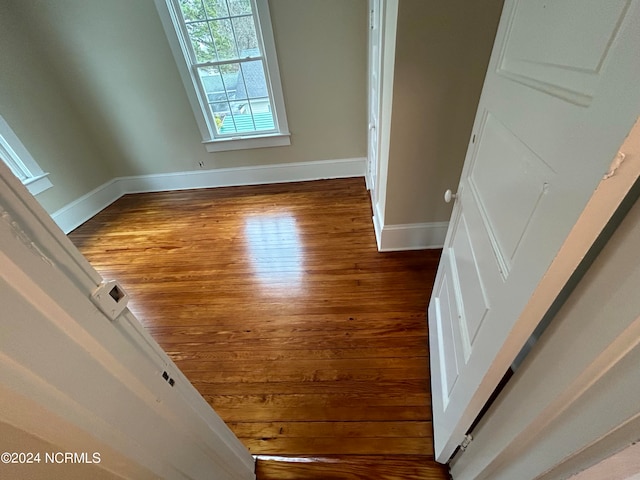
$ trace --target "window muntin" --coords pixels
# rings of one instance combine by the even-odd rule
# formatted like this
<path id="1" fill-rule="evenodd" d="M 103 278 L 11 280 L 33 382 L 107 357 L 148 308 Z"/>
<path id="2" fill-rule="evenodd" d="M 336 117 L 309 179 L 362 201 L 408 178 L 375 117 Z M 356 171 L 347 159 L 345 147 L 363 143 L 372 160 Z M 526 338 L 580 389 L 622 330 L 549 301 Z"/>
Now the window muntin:
<path id="1" fill-rule="evenodd" d="M 210 137 L 214 140 L 223 140 L 288 135 L 271 29 L 269 21 L 266 0 L 169 0 L 166 5 L 173 9 L 172 19 L 178 35 L 182 52 L 187 62 L 193 84 Z M 258 2 L 263 4 L 261 16 Z"/>

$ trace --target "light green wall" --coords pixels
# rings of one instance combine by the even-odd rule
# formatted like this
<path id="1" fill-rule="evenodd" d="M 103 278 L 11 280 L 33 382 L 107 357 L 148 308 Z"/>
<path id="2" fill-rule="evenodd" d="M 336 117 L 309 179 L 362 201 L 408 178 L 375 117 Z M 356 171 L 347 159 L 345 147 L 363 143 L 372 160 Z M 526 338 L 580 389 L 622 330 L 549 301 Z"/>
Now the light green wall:
<path id="1" fill-rule="evenodd" d="M 78 114 L 72 89 L 62 83 L 41 50 L 39 44 L 30 36 L 20 15 L 16 10 L 17 2 L 3 1 L 0 10 L 0 113 L 45 172 L 49 172 L 54 187 L 39 195 L 39 200 L 50 213 L 107 181 L 113 177 L 113 172 L 103 153 L 94 142 L 86 125 Z"/>
<path id="2" fill-rule="evenodd" d="M 90 133 L 91 141 L 103 152 L 116 176 L 163 173 L 198 169 L 198 163 L 204 161 L 207 169 L 359 157 L 366 156 L 366 69 L 367 1 L 324 0 L 320 1 L 271 0 L 270 5 L 289 124 L 292 146 L 217 153 L 206 153 L 153 0 L 10 0 L 20 6 L 33 34 L 44 49 L 62 83 L 73 95 L 72 101 L 78 119 Z M 37 107 L 32 104 L 24 104 L 26 111 Z"/>
<path id="3" fill-rule="evenodd" d="M 502 0 L 488 0 L 480 2 L 461 0 L 440 1 L 432 0 L 400 0 L 397 27 L 394 84 L 384 225 L 436 222 L 449 220 L 452 208 L 442 200 L 444 191 L 449 188 L 455 191 L 458 183 L 493 42 L 502 7 Z"/>

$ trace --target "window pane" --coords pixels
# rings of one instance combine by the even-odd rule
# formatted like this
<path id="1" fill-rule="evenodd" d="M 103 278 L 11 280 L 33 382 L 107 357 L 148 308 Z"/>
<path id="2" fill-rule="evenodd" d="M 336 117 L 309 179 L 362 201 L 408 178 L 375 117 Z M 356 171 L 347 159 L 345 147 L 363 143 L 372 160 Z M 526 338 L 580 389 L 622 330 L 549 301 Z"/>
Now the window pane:
<path id="1" fill-rule="evenodd" d="M 238 82 L 242 80 L 238 78 L 240 77 L 241 73 L 239 64 L 236 63 L 232 64 L 221 65 L 218 67 L 219 71 L 223 78 L 223 84 L 229 100 L 234 100 L 236 95 Z"/>
<path id="2" fill-rule="evenodd" d="M 204 89 L 209 107 L 213 115 L 217 132 L 223 134 L 236 133 L 242 131 L 254 131 L 251 116 L 243 117 L 245 108 L 249 112 L 247 100 L 240 102 L 235 101 L 238 85 L 243 83 L 240 64 L 235 63 L 210 67 L 199 67 L 198 71 L 202 85 Z M 238 115 L 237 119 L 234 114 Z"/>
<path id="3" fill-rule="evenodd" d="M 226 111 L 220 112 L 214 112 L 215 127 L 218 134 L 229 133 L 236 133 L 235 125 L 232 117 L 230 114 L 230 108 L 228 104 L 227 105 Z"/>
<path id="4" fill-rule="evenodd" d="M 235 32 L 237 47 L 241 58 L 260 56 L 256 31 L 253 16 L 236 17 L 232 19 L 234 31 Z"/>
<path id="5" fill-rule="evenodd" d="M 275 124 L 272 110 L 270 102 L 268 98 L 261 99 L 250 100 L 251 110 L 252 110 L 257 131 L 271 130 L 275 129 Z"/>
<path id="6" fill-rule="evenodd" d="M 179 0 L 180 7 L 186 22 L 194 21 L 199 20 L 205 20 L 206 18 L 203 7 L 202 0 Z"/>
<path id="7" fill-rule="evenodd" d="M 236 127 L 235 119 L 232 113 L 233 107 L 229 104 L 227 104 L 227 111 L 223 112 L 218 112 L 214 114 L 216 126 L 216 128 L 219 134 L 231 134 L 239 132 Z"/>
<path id="8" fill-rule="evenodd" d="M 252 13 L 250 0 L 228 0 L 229 8 L 231 15 L 237 15 L 248 14 Z"/>
<path id="9" fill-rule="evenodd" d="M 248 132 L 256 130 L 253 120 L 253 116 L 250 109 L 247 101 L 230 102 L 231 111 L 237 132 Z"/>
<path id="10" fill-rule="evenodd" d="M 219 102 L 227 102 L 235 98 L 239 68 L 237 64 L 223 65 L 215 67 L 199 67 L 198 71 L 203 88 L 209 104 L 213 105 Z"/>
<path id="11" fill-rule="evenodd" d="M 255 131 L 265 131 L 274 130 L 275 126 L 274 118 L 268 98 L 245 101 L 233 101 L 229 103 L 230 111 L 226 116 L 219 132 L 223 134 L 234 133 L 245 133 Z"/>
<path id="12" fill-rule="evenodd" d="M 232 28 L 231 22 L 228 18 L 221 20 L 217 20 L 209 22 L 214 39 L 219 61 L 234 59 L 238 58 L 238 54 Z"/>
<path id="13" fill-rule="evenodd" d="M 259 60 L 241 63 L 241 66 L 244 82 L 239 83 L 236 95 L 236 99 L 242 99 L 268 97 L 269 95 L 266 83 L 266 79 L 263 66 L 263 62 Z"/>
<path id="14" fill-rule="evenodd" d="M 196 62 L 203 62 L 216 61 L 216 53 L 215 48 L 209 29 L 207 22 L 197 22 L 186 25 L 196 58 Z"/>
<path id="15" fill-rule="evenodd" d="M 226 0 L 204 0 L 204 4 L 206 13 L 209 19 L 214 19 L 222 17 L 229 17 L 229 12 L 227 7 Z"/>
<path id="16" fill-rule="evenodd" d="M 237 78 L 236 90 L 235 94 L 234 99 L 239 100 L 244 100 L 248 98 L 246 92 L 246 82 L 243 74 L 243 70 L 242 70 L 239 65 L 238 80 Z"/>

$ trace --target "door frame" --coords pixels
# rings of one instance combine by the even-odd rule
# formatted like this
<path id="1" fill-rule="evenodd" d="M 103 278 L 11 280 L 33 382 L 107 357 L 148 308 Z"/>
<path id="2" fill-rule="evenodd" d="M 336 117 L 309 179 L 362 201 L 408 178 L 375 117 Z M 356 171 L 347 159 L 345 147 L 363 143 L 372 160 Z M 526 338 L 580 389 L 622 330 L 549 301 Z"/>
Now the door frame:
<path id="1" fill-rule="evenodd" d="M 367 188 L 371 193 L 373 203 L 377 195 L 377 185 L 379 168 L 380 146 L 380 132 L 381 110 L 382 94 L 381 90 L 382 84 L 382 72 L 383 20 L 383 14 L 384 2 L 381 0 L 368 0 L 368 12 L 369 16 L 368 29 L 368 74 L 367 83 L 368 115 L 367 120 L 368 126 L 367 141 L 367 167 L 365 177 Z M 371 135 L 377 135 L 377 144 L 376 159 L 372 158 L 371 145 Z M 377 107 L 374 113 L 371 99 L 371 94 L 374 87 L 376 88 L 377 98 Z M 373 66 L 377 64 L 378 68 L 377 77 L 377 85 L 372 85 L 372 74 Z M 373 47 L 375 39 L 377 40 L 378 50 L 377 61 L 374 61 L 374 52 Z"/>
<path id="2" fill-rule="evenodd" d="M 377 127 L 378 143 L 378 150 L 375 180 L 369 178 L 367 173 L 367 179 L 372 205 L 373 215 L 372 219 L 378 250 L 383 251 L 382 234 L 385 223 L 386 195 L 386 190 L 390 145 L 391 120 L 392 114 L 394 76 L 397 24 L 399 5 L 399 0 L 380 0 L 380 8 L 378 18 L 380 26 L 379 30 L 380 40 L 379 50 L 380 58 L 380 71 L 378 76 L 380 84 L 378 95 L 379 114 Z"/>
<path id="3" fill-rule="evenodd" d="M 83 451 L 86 447 L 105 452 L 99 467 L 126 478 L 211 478 L 211 472 L 220 472 L 215 478 L 254 480 L 254 459 L 128 309 L 112 322 L 89 298 L 103 280 L 16 177 L 0 161 L 0 296 L 3 300 L 3 321 L 0 327 L 7 335 L 0 342 L 0 420 L 68 451 Z M 163 377 L 164 372 L 175 381 L 172 387 Z M 95 392 L 109 392 L 108 398 L 96 397 Z M 18 318 L 37 322 L 30 328 Z M 54 355 L 41 346 L 55 347 Z M 152 432 L 140 425 L 153 425 Z M 52 374 L 51 365 L 60 374 Z"/>

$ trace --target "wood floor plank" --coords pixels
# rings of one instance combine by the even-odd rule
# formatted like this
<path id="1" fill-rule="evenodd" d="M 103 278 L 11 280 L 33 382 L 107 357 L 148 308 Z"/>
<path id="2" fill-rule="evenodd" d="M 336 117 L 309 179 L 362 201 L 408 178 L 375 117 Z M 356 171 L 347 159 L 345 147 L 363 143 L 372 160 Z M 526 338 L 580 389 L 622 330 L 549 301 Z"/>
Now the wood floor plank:
<path id="1" fill-rule="evenodd" d="M 305 329 L 298 329 L 289 327 L 275 328 L 270 329 L 258 327 L 257 331 L 247 327 L 235 329 L 200 327 L 177 327 L 173 330 L 159 330 L 152 327 L 148 330 L 163 344 L 179 344 L 204 340 L 221 346 L 228 345 L 237 347 L 257 343 L 278 343 L 284 348 L 303 345 L 302 348 L 330 346 L 327 340 L 335 339 L 335 345 L 339 345 L 343 341 L 358 342 L 362 343 L 372 338 L 397 338 L 401 339 L 408 336 L 414 335 L 426 337 L 426 329 L 422 325 L 396 324 L 391 322 L 387 325 L 365 329 L 343 330 L 336 329 L 318 332 L 313 325 Z"/>
<path id="2" fill-rule="evenodd" d="M 342 438 L 304 437 L 302 438 L 242 438 L 250 452 L 261 452 L 268 451 L 272 454 L 301 455 L 329 455 L 333 454 L 350 455 L 427 455 L 434 449 L 432 443 L 424 438 L 413 438 L 405 437 L 380 440 L 380 438 L 361 437 L 346 439 Z"/>
<path id="3" fill-rule="evenodd" d="M 319 382 L 239 382 L 211 383 L 200 380 L 194 381 L 194 385 L 202 395 L 245 395 L 296 394 L 340 393 L 389 395 L 402 394 L 410 395 L 429 391 L 428 379 L 407 379 L 399 380 L 395 379 L 390 381 L 368 382 L 344 380 Z"/>
<path id="4" fill-rule="evenodd" d="M 383 337 L 365 337 L 358 339 L 354 339 L 350 336 L 341 337 L 333 343 L 327 341 L 328 334 L 315 336 L 311 341 L 317 342 L 314 347 L 303 341 L 280 343 L 272 338 L 252 339 L 251 343 L 239 345 L 235 344 L 228 348 L 223 345 L 205 338 L 200 338 L 195 341 L 180 342 L 173 346 L 168 343 L 165 350 L 176 354 L 183 353 L 199 352 L 203 353 L 218 352 L 224 355 L 232 355 L 235 351 L 243 355 L 245 351 L 254 352 L 259 355 L 258 350 L 253 346 L 259 346 L 261 350 L 269 350 L 264 355 L 273 355 L 274 352 L 278 352 L 282 355 L 299 355 L 299 350 L 305 350 L 311 353 L 315 351 L 319 352 L 336 351 L 336 356 L 345 357 L 343 350 L 354 350 L 350 357 L 357 358 L 361 349 L 374 350 L 381 354 L 375 356 L 383 357 L 384 349 L 398 349 L 403 355 L 389 355 L 399 357 L 428 356 L 428 340 L 427 335 L 419 335 L 411 333 L 402 338 L 402 345 L 396 345 Z M 321 353 L 317 358 L 326 358 Z M 230 359 L 236 358 L 231 356 Z"/>
<path id="5" fill-rule="evenodd" d="M 271 455 L 258 460 L 257 479 L 447 479 L 446 469 L 433 462 L 428 341 L 426 309 L 440 256 L 440 250 L 378 253 L 373 230 L 370 201 L 362 178 L 126 195 L 70 234 L 70 238 L 104 277 L 118 279 L 131 297 L 129 307 L 214 409 L 254 454 Z"/>
<path id="6" fill-rule="evenodd" d="M 213 401 L 216 412 L 227 422 L 247 421 L 252 423 L 270 421 L 300 421 L 308 421 L 312 422 L 325 421 L 340 422 L 361 421 L 426 421 L 431 420 L 431 414 L 430 407 L 426 405 L 420 406 L 343 406 L 339 407 L 317 406 L 288 406 L 284 407 L 255 405 L 217 406 Z M 211 397 L 205 396 L 205 398 L 211 401 Z"/>
<path id="7" fill-rule="evenodd" d="M 258 456 L 256 471 L 257 478 L 261 480 L 410 480 L 443 480 L 449 478 L 446 468 L 423 456 L 415 455 L 392 455 L 368 456 L 345 455 L 304 457 L 266 456 Z"/>
<path id="8" fill-rule="evenodd" d="M 280 360 L 261 364 L 250 361 L 240 360 L 223 364 L 219 362 L 185 360 L 177 363 L 183 372 L 201 376 L 202 379 L 213 378 L 219 373 L 231 375 L 238 374 L 244 375 L 247 380 L 253 377 L 263 379 L 269 375 L 273 382 L 278 378 L 296 376 L 301 373 L 303 377 L 316 381 L 329 381 L 337 375 L 343 380 L 350 376 L 352 380 L 359 378 L 358 372 L 366 372 L 363 378 L 368 378 L 375 373 L 388 376 L 384 371 L 389 370 L 394 372 L 405 371 L 409 372 L 405 378 L 429 378 L 429 371 L 426 362 L 418 366 L 403 358 L 373 358 L 371 359 L 350 359 L 298 360 L 294 362 Z M 278 371 L 277 376 L 272 370 Z"/>
<path id="9" fill-rule="evenodd" d="M 390 381 L 397 378 L 412 379 L 421 379 L 428 380 L 428 375 L 418 368 L 409 367 L 399 368 L 379 368 L 342 370 L 328 369 L 317 369 L 310 371 L 300 370 L 274 371 L 270 369 L 230 371 L 204 371 L 194 372 L 182 369 L 189 380 L 194 382 L 196 378 L 201 382 L 210 383 L 237 383 L 248 382 L 252 383 L 262 381 L 266 383 L 284 382 L 318 382 L 345 381 L 371 382 Z M 265 378 L 270 379 L 265 382 Z M 180 363 L 176 364 L 181 367 Z"/>
<path id="10" fill-rule="evenodd" d="M 425 421 L 401 422 L 382 421 L 378 422 L 266 422 L 260 423 L 238 422 L 230 422 L 229 426 L 239 438 L 259 438 L 263 439 L 276 438 L 298 438 L 302 437 L 315 438 L 332 438 L 351 439 L 360 437 L 371 438 L 420 438 L 429 436 L 432 428 L 431 422 Z"/>
<path id="11" fill-rule="evenodd" d="M 425 392 L 415 394 L 397 395 L 388 394 L 383 396 L 378 394 L 325 393 L 307 394 L 309 393 L 246 395 L 241 396 L 235 395 L 213 395 L 211 401 L 217 407 L 221 408 L 225 406 L 236 407 L 241 399 L 243 405 L 255 405 L 271 407 L 288 407 L 294 404 L 299 407 L 323 405 L 321 406 L 337 408 L 346 405 L 357 405 L 359 401 L 371 407 L 382 406 L 415 406 L 420 407 L 430 404 L 429 395 Z"/>
<path id="12" fill-rule="evenodd" d="M 394 358 L 409 355 L 413 357 L 425 357 L 424 363 L 428 363 L 428 350 L 424 344 L 428 341 L 426 336 L 417 337 L 423 344 L 412 347 L 376 347 L 317 349 L 292 349 L 284 350 L 276 346 L 270 348 L 250 349 L 240 350 L 236 348 L 223 350 L 213 343 L 198 343 L 180 344 L 172 349 L 168 348 L 166 352 L 176 362 L 184 360 L 210 361 L 221 362 L 225 364 L 233 360 L 247 360 L 265 362 L 284 360 L 288 361 L 304 359 L 357 359 Z"/>
<path id="13" fill-rule="evenodd" d="M 427 329 L 424 319 L 398 319 L 388 318 L 383 322 L 376 323 L 371 321 L 331 322 L 324 321 L 316 323 L 308 322 L 294 323 L 294 321 L 269 324 L 253 324 L 247 323 L 232 325 L 201 325 L 174 327 L 149 327 L 148 330 L 155 336 L 162 338 L 164 342 L 170 343 L 172 338 L 176 338 L 179 343 L 192 338 L 202 336 L 209 338 L 224 336 L 231 336 L 239 334 L 253 338 L 266 338 L 291 337 L 297 335 L 325 335 L 329 332 L 338 335 L 359 334 L 373 336 L 386 336 L 396 332 L 403 334 L 408 332 L 426 335 Z"/>
<path id="14" fill-rule="evenodd" d="M 224 339 L 218 338 L 212 340 L 205 338 L 185 339 L 184 343 L 177 339 L 172 342 L 165 341 L 159 336 L 155 337 L 158 342 L 164 346 L 165 350 L 175 351 L 182 345 L 188 345 L 187 351 L 202 345 L 203 351 L 214 349 L 233 351 L 251 349 L 280 349 L 284 352 L 292 350 L 309 349 L 347 349 L 351 348 L 355 349 L 372 346 L 374 347 L 379 337 L 351 333 L 350 335 L 344 335 L 331 338 L 330 334 L 313 336 L 313 338 L 294 337 L 252 338 L 248 336 L 239 336 Z M 394 336 L 395 341 L 401 341 L 407 336 L 414 336 L 400 334 Z M 417 335 L 415 337 L 428 341 L 426 335 Z M 392 336 L 389 332 L 386 343 L 391 344 L 388 338 Z M 407 350 L 407 355 L 411 355 L 411 351 Z"/>

